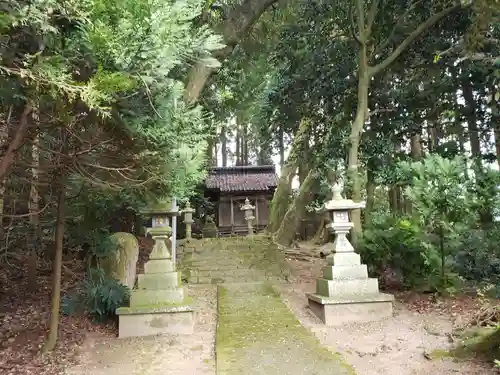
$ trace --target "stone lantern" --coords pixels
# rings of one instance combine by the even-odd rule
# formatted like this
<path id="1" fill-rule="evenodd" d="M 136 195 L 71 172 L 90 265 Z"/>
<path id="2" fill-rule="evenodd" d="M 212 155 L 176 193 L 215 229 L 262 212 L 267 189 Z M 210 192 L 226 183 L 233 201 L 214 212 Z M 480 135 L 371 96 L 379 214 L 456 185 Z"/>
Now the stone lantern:
<path id="1" fill-rule="evenodd" d="M 188 202 L 187 200 L 185 208 L 182 211 L 184 215 L 184 222 L 186 226 L 186 240 L 188 240 L 189 241 L 192 237 L 192 225 L 194 221 L 193 218 L 193 214 L 196 210 L 191 207 L 189 200 Z"/>
<path id="2" fill-rule="evenodd" d="M 341 187 L 336 184 L 333 188 L 333 198 L 325 204 L 324 210 L 329 214 L 332 220 L 328 227 L 336 235 L 332 247 L 333 253 L 326 256 L 327 264 L 323 271 L 323 278 L 317 280 L 316 287 L 316 293 L 307 294 L 311 310 L 326 324 L 331 326 L 351 322 L 364 322 L 392 316 L 393 295 L 380 293 L 377 278 L 368 278 L 367 266 L 361 263 L 360 256 L 355 251 L 347 236 L 353 225 L 349 218 L 350 210 L 365 208 L 365 203 L 356 203 L 349 199 L 344 199 L 341 194 Z"/>
<path id="3" fill-rule="evenodd" d="M 244 211 L 245 215 L 245 220 L 247 221 L 248 231 L 248 235 L 253 235 L 254 231 L 253 230 L 253 221 L 255 218 L 253 215 L 253 211 L 255 208 L 255 206 L 251 205 L 249 199 L 247 198 L 245 199 L 245 203 L 241 208 L 241 210 Z"/>
<path id="4" fill-rule="evenodd" d="M 132 290 L 130 298 L 130 306 L 118 308 L 116 313 L 119 317 L 119 337 L 147 336 L 165 333 L 180 334 L 193 332 L 194 324 L 193 310 L 185 289 L 181 284 L 181 278 L 167 245 L 171 231 L 170 222 L 174 216 L 178 216 L 179 212 L 175 206 L 172 210 L 171 201 L 160 201 L 151 208 L 144 212 L 152 216 L 152 227 L 148 230 L 154 241 L 153 247 L 148 260 L 144 266 L 144 273 L 138 275 L 137 286 Z"/>

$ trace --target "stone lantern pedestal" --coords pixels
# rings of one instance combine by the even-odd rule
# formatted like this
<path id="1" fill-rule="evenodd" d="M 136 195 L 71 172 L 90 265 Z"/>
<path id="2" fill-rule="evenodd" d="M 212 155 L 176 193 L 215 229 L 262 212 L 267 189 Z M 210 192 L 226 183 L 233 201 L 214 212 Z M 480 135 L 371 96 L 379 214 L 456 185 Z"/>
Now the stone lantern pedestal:
<path id="1" fill-rule="evenodd" d="M 364 208 L 364 204 L 341 198 L 341 187 L 336 185 L 333 190 L 333 199 L 325 205 L 325 210 L 332 215 L 332 223 L 327 227 L 335 233 L 335 240 L 333 244 L 333 253 L 327 256 L 327 265 L 323 270 L 323 278 L 317 280 L 316 287 L 316 293 L 307 294 L 310 310 L 327 325 L 334 326 L 352 322 L 364 322 L 376 320 L 392 316 L 392 306 L 394 298 L 392 295 L 380 293 L 377 278 L 368 278 L 367 266 L 361 263 L 360 255 L 355 252 L 353 247 L 346 237 L 354 225 L 349 219 L 349 211 L 353 209 Z"/>
<path id="2" fill-rule="evenodd" d="M 160 204 L 145 213 L 153 216 L 152 227 L 149 231 L 155 243 L 147 261 L 144 266 L 144 273 L 138 275 L 137 285 L 132 291 L 130 299 L 130 306 L 118 308 L 116 313 L 119 317 L 119 338 L 152 335 L 167 333 L 180 334 L 189 334 L 193 332 L 194 326 L 194 315 L 190 299 L 181 283 L 181 278 L 167 246 L 171 232 L 170 221 L 174 215 L 180 215 L 178 210 L 172 211 L 170 204 Z"/>
<path id="3" fill-rule="evenodd" d="M 245 220 L 247 221 L 248 235 L 252 235 L 254 234 L 253 225 L 253 220 L 255 220 L 255 218 L 253 215 L 253 211 L 255 208 L 255 206 L 251 205 L 249 199 L 247 198 L 245 199 L 245 203 L 241 208 L 241 210 L 244 211 L 245 215 Z"/>

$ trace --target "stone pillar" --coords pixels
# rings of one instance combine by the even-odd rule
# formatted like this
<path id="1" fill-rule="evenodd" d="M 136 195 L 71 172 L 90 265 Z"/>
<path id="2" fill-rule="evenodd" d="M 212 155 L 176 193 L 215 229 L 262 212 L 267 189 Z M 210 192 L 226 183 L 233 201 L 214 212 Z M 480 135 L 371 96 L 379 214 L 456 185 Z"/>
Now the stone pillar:
<path id="1" fill-rule="evenodd" d="M 170 203 L 160 204 L 145 213 L 153 215 L 152 226 L 149 231 L 154 241 L 153 247 L 148 260 L 144 266 L 144 273 L 138 275 L 137 287 L 132 290 L 129 307 L 121 307 L 115 312 L 119 317 L 119 337 L 145 336 L 165 333 L 180 334 L 192 333 L 194 326 L 194 318 L 190 300 L 181 282 L 181 278 L 167 246 L 167 242 L 171 233 L 170 221 L 173 215 L 178 215 L 178 211 L 171 211 Z"/>
<path id="2" fill-rule="evenodd" d="M 186 240 L 188 241 L 192 239 L 192 225 L 194 221 L 192 217 L 195 211 L 191 206 L 189 201 L 187 201 L 185 207 L 182 211 L 184 215 L 184 222 L 186 226 Z"/>
<path id="3" fill-rule="evenodd" d="M 252 235 L 254 234 L 253 227 L 253 221 L 255 218 L 253 215 L 253 211 L 255 207 L 251 205 L 249 200 L 250 199 L 246 198 L 245 203 L 241 208 L 241 210 L 245 212 L 245 219 L 247 222 L 248 231 L 248 235 Z"/>
<path id="4" fill-rule="evenodd" d="M 377 278 L 368 278 L 367 266 L 361 263 L 360 257 L 346 237 L 354 225 L 349 219 L 350 210 L 358 208 L 364 208 L 364 203 L 356 203 L 341 196 L 341 187 L 337 185 L 333 189 L 333 198 L 325 206 L 324 210 L 330 213 L 332 221 L 327 227 L 335 233 L 335 239 L 332 247 L 333 253 L 326 256 L 327 264 L 323 270 L 323 278 L 317 280 L 316 293 L 307 294 L 311 310 L 326 324 L 332 326 L 350 322 L 364 322 L 392 316 L 392 309 L 393 295 L 380 293 Z"/>

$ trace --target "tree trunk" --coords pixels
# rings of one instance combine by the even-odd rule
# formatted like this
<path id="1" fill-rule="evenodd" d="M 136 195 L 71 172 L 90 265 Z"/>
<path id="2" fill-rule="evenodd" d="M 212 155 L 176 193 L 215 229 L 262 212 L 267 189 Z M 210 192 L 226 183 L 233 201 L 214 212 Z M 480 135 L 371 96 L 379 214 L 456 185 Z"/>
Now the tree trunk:
<path id="1" fill-rule="evenodd" d="M 495 96 L 495 88 L 492 88 L 492 96 L 490 104 L 491 108 L 491 121 L 490 128 L 493 129 L 494 133 L 496 153 L 496 158 L 499 169 L 500 169 L 500 110 L 499 105 L 497 101 L 494 96 Z"/>
<path id="2" fill-rule="evenodd" d="M 242 126 L 242 139 L 241 143 L 242 147 L 242 165 L 246 165 L 245 166 L 249 165 L 248 144 L 248 124 L 244 123 Z"/>
<path id="3" fill-rule="evenodd" d="M 283 168 L 285 163 L 285 154 L 284 135 L 284 125 L 282 124 L 280 124 L 279 129 L 279 149 L 280 163 L 280 167 Z"/>
<path id="4" fill-rule="evenodd" d="M 242 0 L 239 4 L 231 7 L 231 10 L 223 22 L 219 31 L 222 35 L 226 47 L 215 52 L 213 56 L 221 62 L 231 54 L 233 50 L 242 38 L 246 36 L 254 24 L 265 11 L 278 0 Z M 198 99 L 205 84 L 214 70 L 199 60 L 192 68 L 189 72 L 184 94 L 184 100 L 189 104 L 195 103 Z"/>
<path id="5" fill-rule="evenodd" d="M 308 174 L 300 188 L 297 196 L 294 200 L 292 204 L 288 209 L 284 217 L 278 230 L 273 237 L 275 242 L 283 246 L 287 247 L 291 245 L 295 237 L 301 221 L 301 218 L 305 216 L 307 206 L 312 200 L 319 187 L 319 176 L 315 170 L 310 170 Z"/>
<path id="6" fill-rule="evenodd" d="M 37 245 L 40 241 L 42 237 L 41 229 L 39 223 L 39 203 L 40 197 L 38 189 L 39 179 L 39 164 L 40 162 L 39 147 L 40 138 L 38 133 L 34 135 L 31 150 L 31 178 L 32 180 L 28 205 L 29 217 L 31 229 L 30 243 L 28 248 L 30 252 L 28 260 L 27 278 L 28 280 L 28 290 L 32 292 L 37 291 L 37 275 L 38 253 Z M 38 106 L 33 111 L 33 120 L 38 130 L 39 120 Z"/>
<path id="7" fill-rule="evenodd" d="M 420 130 L 418 133 L 414 134 L 411 136 L 410 145 L 410 150 L 411 156 L 414 161 L 418 161 L 421 160 L 423 154 L 422 149 L 421 139 L 421 135 Z"/>
<path id="8" fill-rule="evenodd" d="M 361 135 L 368 110 L 368 96 L 370 81 L 370 76 L 368 71 L 367 54 L 367 49 L 366 44 L 361 44 L 359 55 L 358 81 L 357 106 L 356 115 L 351 127 L 351 132 L 349 137 L 350 145 L 349 145 L 347 173 L 349 189 L 351 193 L 351 199 L 355 202 L 361 202 L 361 179 L 359 175 L 358 157 Z M 361 220 L 361 209 L 356 209 L 351 211 L 351 220 L 354 225 L 351 236 L 354 246 L 359 238 L 362 233 Z"/>
<path id="9" fill-rule="evenodd" d="M 471 148 L 471 152 L 473 159 L 475 167 L 475 172 L 479 175 L 483 170 L 482 166 L 481 149 L 480 139 L 478 127 L 477 122 L 476 109 L 476 105 L 473 94 L 473 88 L 468 80 L 464 80 L 462 86 L 462 90 L 465 102 L 466 113 L 466 119 L 468 126 L 470 144 Z"/>
<path id="10" fill-rule="evenodd" d="M 329 220 L 328 219 L 326 214 L 322 215 L 320 223 L 316 232 L 312 240 L 313 243 L 317 244 L 321 244 L 321 245 L 327 242 L 328 238 L 328 230 L 326 226 L 327 226 Z"/>
<path id="11" fill-rule="evenodd" d="M 227 167 L 227 135 L 226 126 L 224 123 L 221 128 L 220 137 L 221 149 L 222 167 Z"/>
<path id="12" fill-rule="evenodd" d="M 242 164 L 241 159 L 242 161 L 241 146 L 241 139 L 240 126 L 238 122 L 237 122 L 236 126 L 235 145 L 235 159 L 236 157 L 235 165 L 239 166 L 240 165 Z"/>
<path id="13" fill-rule="evenodd" d="M 307 134 L 304 142 L 304 146 L 302 156 L 302 162 L 298 164 L 298 168 L 299 186 L 303 184 L 308 175 L 310 171 L 309 158 L 309 137 Z"/>
<path id="14" fill-rule="evenodd" d="M 14 107 L 10 106 L 5 118 L 0 123 L 0 146 L 2 150 L 7 148 L 9 143 L 9 137 L 10 121 L 12 114 L 13 108 Z M 3 221 L 4 209 L 4 204 L 6 188 L 6 180 L 5 176 L 0 179 L 0 242 L 4 240 L 4 225 Z"/>
<path id="15" fill-rule="evenodd" d="M 375 163 L 373 157 L 368 160 L 367 172 L 366 195 L 367 193 L 366 205 L 364 213 L 364 226 L 370 226 L 372 221 L 372 213 L 374 208 L 375 198 L 376 185 L 375 176 Z"/>
<path id="16" fill-rule="evenodd" d="M 45 353 L 54 349 L 57 341 L 58 333 L 59 314 L 60 306 L 61 281 L 62 271 L 63 239 L 65 228 L 65 185 L 60 183 L 57 210 L 57 218 L 55 236 L 55 257 L 53 265 L 53 278 L 52 295 L 49 334 L 47 340 L 43 348 L 43 352 Z"/>
<path id="17" fill-rule="evenodd" d="M 17 152 L 22 145 L 26 137 L 28 129 L 28 118 L 32 110 L 32 104 L 26 103 L 20 118 L 19 125 L 16 129 L 12 141 L 8 145 L 2 144 L 2 149 L 6 149 L 5 153 L 3 153 L 0 162 L 0 181 L 4 181 L 7 174 L 10 168 L 13 164 L 16 158 Z"/>
<path id="18" fill-rule="evenodd" d="M 301 155 L 306 135 L 310 128 L 311 122 L 307 119 L 302 119 L 299 125 L 299 128 L 296 135 L 292 141 L 289 155 L 284 165 L 281 170 L 280 176 L 277 187 L 274 193 L 270 209 L 269 218 L 268 231 L 272 233 L 276 232 L 279 228 L 282 220 L 287 211 L 293 178 L 295 177 L 297 171 L 300 155 Z"/>

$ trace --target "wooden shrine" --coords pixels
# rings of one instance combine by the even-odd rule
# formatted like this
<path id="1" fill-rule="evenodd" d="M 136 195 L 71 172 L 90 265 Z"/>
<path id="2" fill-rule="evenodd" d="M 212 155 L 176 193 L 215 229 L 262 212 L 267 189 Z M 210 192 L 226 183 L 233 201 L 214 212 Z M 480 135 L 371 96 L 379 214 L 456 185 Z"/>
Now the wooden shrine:
<path id="1" fill-rule="evenodd" d="M 244 204 L 247 197 L 251 205 L 255 206 L 254 217 L 255 215 L 254 228 L 257 232 L 267 227 L 269 216 L 269 205 L 278 182 L 278 177 L 276 173 L 274 165 L 266 165 L 264 166 L 248 166 L 220 167 L 210 168 L 205 183 L 206 190 L 205 195 L 209 200 L 215 203 L 215 222 L 217 226 L 219 235 L 242 234 L 247 232 L 247 224 L 245 220 L 245 215 L 241 208 Z"/>

